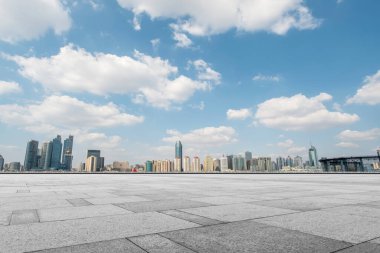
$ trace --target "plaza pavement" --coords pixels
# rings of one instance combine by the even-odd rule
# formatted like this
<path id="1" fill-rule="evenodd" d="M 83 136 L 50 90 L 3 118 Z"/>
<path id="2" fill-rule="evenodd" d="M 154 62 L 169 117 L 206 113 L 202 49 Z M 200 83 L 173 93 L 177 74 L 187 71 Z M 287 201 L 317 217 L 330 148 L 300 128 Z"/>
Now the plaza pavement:
<path id="1" fill-rule="evenodd" d="M 284 175 L 278 174 L 216 175 L 115 174 L 111 175 L 93 174 L 22 174 L 18 175 L 0 174 L 0 252 L 92 252 L 251 252 L 380 252 L 380 175 Z"/>

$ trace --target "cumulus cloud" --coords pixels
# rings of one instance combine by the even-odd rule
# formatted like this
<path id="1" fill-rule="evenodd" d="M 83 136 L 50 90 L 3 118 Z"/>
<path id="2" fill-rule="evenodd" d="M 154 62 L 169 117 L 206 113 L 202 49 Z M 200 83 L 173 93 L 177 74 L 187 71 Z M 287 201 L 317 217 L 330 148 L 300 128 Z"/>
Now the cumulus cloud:
<path id="1" fill-rule="evenodd" d="M 237 141 L 236 137 L 236 133 L 235 128 L 223 126 L 218 127 L 208 127 L 197 129 L 191 131 L 186 133 L 182 133 L 176 130 L 167 130 L 167 135 L 169 136 L 163 138 L 163 142 L 169 142 L 174 143 L 179 140 L 184 143 L 189 147 L 194 147 L 215 146 L 219 146 L 231 143 Z"/>
<path id="2" fill-rule="evenodd" d="M 187 48 L 191 46 L 192 45 L 192 41 L 185 33 L 177 32 L 173 32 L 173 38 L 176 42 L 176 46 L 182 48 Z"/>
<path id="3" fill-rule="evenodd" d="M 362 87 L 358 89 L 355 95 L 347 100 L 348 105 L 349 104 L 366 104 L 373 105 L 380 104 L 380 69 L 377 73 L 371 76 L 367 76 L 365 79 Z"/>
<path id="4" fill-rule="evenodd" d="M 10 43 L 13 43 L 24 40 L 30 40 L 35 39 L 41 36 L 47 31 L 51 29 L 55 34 L 59 35 L 70 29 L 71 23 L 69 12 L 62 4 L 60 0 L 51 0 L 47 1 L 35 0 L 30 0 L 26 1 L 22 0 L 0 0 L 0 15 L 1 19 L 0 26 L 0 40 Z"/>
<path id="5" fill-rule="evenodd" d="M 314 29 L 320 25 L 321 21 L 313 17 L 309 8 L 306 7 L 303 0 L 284 0 L 280 1 L 274 0 L 211 0 L 207 1 L 201 0 L 194 0 L 190 2 L 185 0 L 169 1 L 171 0 L 118 0 L 119 5 L 124 8 L 133 12 L 135 16 L 139 16 L 145 13 L 153 19 L 164 18 L 173 20 L 172 28 L 175 33 L 181 32 L 196 36 L 207 36 L 226 32 L 231 29 L 248 32 L 266 31 L 280 35 L 286 34 L 292 28 L 299 30 Z"/>
<path id="6" fill-rule="evenodd" d="M 208 64 L 204 62 L 205 67 L 199 67 L 198 75 L 199 79 L 194 80 L 183 75 L 178 74 L 178 68 L 170 64 L 168 60 L 164 60 L 159 57 L 152 57 L 136 51 L 132 57 L 101 53 L 90 53 L 83 49 L 72 45 L 68 45 L 61 48 L 58 54 L 53 56 L 40 58 L 34 57 L 13 56 L 5 55 L 6 58 L 15 62 L 19 65 L 19 71 L 21 75 L 28 79 L 42 84 L 44 88 L 50 91 L 79 92 L 87 92 L 102 96 L 109 94 L 129 94 L 138 98 L 133 100 L 143 103 L 147 103 L 156 107 L 168 109 L 174 104 L 182 103 L 186 101 L 198 90 L 204 91 L 209 90 L 220 81 L 220 75 L 213 80 L 211 75 L 217 73 L 208 67 Z"/>
<path id="7" fill-rule="evenodd" d="M 276 75 L 266 75 L 259 74 L 255 75 L 252 79 L 252 80 L 257 81 L 267 81 L 278 82 L 280 81 L 280 77 Z"/>
<path id="8" fill-rule="evenodd" d="M 152 45 L 153 49 L 157 49 L 158 48 L 160 43 L 160 39 L 158 38 L 154 38 L 156 39 L 153 39 L 150 41 Z"/>
<path id="9" fill-rule="evenodd" d="M 252 117 L 252 113 L 250 109 L 246 108 L 241 108 L 243 109 L 236 109 L 238 110 L 232 109 L 228 109 L 227 113 L 226 111 L 227 119 L 232 120 L 244 120 L 248 118 Z"/>
<path id="10" fill-rule="evenodd" d="M 286 149 L 287 154 L 301 154 L 305 152 L 306 150 L 306 148 L 304 147 L 297 146 L 292 139 L 287 139 L 285 140 L 277 143 L 277 145 L 278 147 Z"/>
<path id="11" fill-rule="evenodd" d="M 375 128 L 364 131 L 348 130 L 345 130 L 339 133 L 338 136 L 339 139 L 347 142 L 348 141 L 364 141 L 375 140 L 380 138 L 380 128 Z"/>
<path id="12" fill-rule="evenodd" d="M 72 97 L 66 96 L 49 96 L 40 102 L 27 105 L 7 104 L 0 105 L 0 110 L 2 114 L 0 122 L 22 128 L 27 131 L 38 133 L 53 135 L 57 133 L 68 134 L 72 134 L 76 135 L 79 142 L 87 142 L 98 143 L 108 147 L 113 146 L 122 139 L 118 136 L 108 136 L 96 130 L 100 128 L 107 128 L 119 126 L 127 126 L 142 123 L 144 119 L 142 116 L 136 116 L 121 111 L 115 104 L 111 103 L 104 105 L 98 105 L 87 103 Z"/>
<path id="13" fill-rule="evenodd" d="M 277 146 L 281 147 L 288 148 L 292 147 L 294 145 L 294 141 L 290 139 L 288 139 L 282 142 L 277 143 Z"/>
<path id="14" fill-rule="evenodd" d="M 336 144 L 337 147 L 348 148 L 357 148 L 360 146 L 356 144 L 351 142 L 340 142 Z"/>
<path id="15" fill-rule="evenodd" d="M 320 129 L 352 123 L 359 120 L 359 116 L 355 114 L 351 114 L 333 111 L 329 111 L 323 103 L 332 99 L 331 95 L 325 93 L 321 93 L 317 96 L 308 98 L 302 94 L 298 94 L 291 97 L 283 97 L 270 99 L 258 105 L 258 108 L 255 115 L 257 122 L 265 126 L 285 130 L 299 130 Z"/>
<path id="16" fill-rule="evenodd" d="M 0 81 L 0 95 L 8 94 L 13 93 L 18 93 L 22 91 L 22 90 L 19 84 L 15 82 Z"/>
<path id="17" fill-rule="evenodd" d="M 208 81 L 216 84 L 220 84 L 221 78 L 221 74 L 218 72 L 212 69 L 210 65 L 208 63 L 201 59 L 200 59 L 193 61 L 189 61 L 189 64 L 193 66 L 197 71 L 198 72 L 197 76 L 199 80 L 206 81 Z"/>

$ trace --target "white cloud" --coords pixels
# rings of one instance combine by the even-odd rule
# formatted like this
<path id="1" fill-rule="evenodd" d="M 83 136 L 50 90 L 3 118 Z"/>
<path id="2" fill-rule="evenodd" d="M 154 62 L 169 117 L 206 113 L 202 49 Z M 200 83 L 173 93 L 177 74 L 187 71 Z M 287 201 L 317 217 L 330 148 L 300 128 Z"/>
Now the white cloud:
<path id="1" fill-rule="evenodd" d="M 290 139 L 288 139 L 282 142 L 277 143 L 277 146 L 285 148 L 289 148 L 293 146 L 294 145 L 294 141 Z"/>
<path id="2" fill-rule="evenodd" d="M 197 76 L 199 80 L 206 81 L 210 81 L 216 84 L 220 84 L 221 78 L 221 74 L 218 72 L 212 69 L 208 63 L 201 59 L 200 59 L 193 61 L 189 61 L 189 64 L 193 66 L 197 70 L 198 74 Z"/>
<path id="3" fill-rule="evenodd" d="M 364 81 L 364 83 L 362 87 L 358 89 L 355 95 L 347 100 L 348 105 L 349 104 L 366 104 L 373 105 L 380 104 L 380 69 L 377 73 L 371 76 L 367 76 Z"/>
<path id="4" fill-rule="evenodd" d="M 174 26 L 176 26 L 173 32 L 182 32 L 197 36 L 205 36 L 223 33 L 231 29 L 249 32 L 266 31 L 281 35 L 285 34 L 292 28 L 299 30 L 310 29 L 315 29 L 320 25 L 321 21 L 313 17 L 310 11 L 305 5 L 303 0 L 211 0 L 207 1 L 201 0 L 194 0 L 190 2 L 185 0 L 179 0 L 175 1 L 167 0 L 118 0 L 118 3 L 124 8 L 133 12 L 136 17 L 144 13 L 150 16 L 151 19 L 164 18 L 175 20 Z"/>
<path id="5" fill-rule="evenodd" d="M 270 76 L 269 74 L 268 76 L 266 75 L 259 74 L 255 75 L 252 79 L 252 80 L 257 81 L 267 81 L 278 82 L 280 81 L 280 77 L 276 75 Z"/>
<path id="6" fill-rule="evenodd" d="M 153 106 L 168 109 L 174 104 L 182 103 L 186 101 L 198 90 L 204 91 L 209 90 L 220 81 L 220 79 L 210 80 L 213 78 L 206 79 L 207 74 L 216 74 L 206 65 L 205 69 L 200 68 L 198 72 L 199 80 L 194 80 L 182 75 L 178 75 L 178 68 L 172 65 L 166 60 L 164 60 L 159 57 L 152 57 L 136 51 L 133 57 L 101 53 L 96 53 L 92 54 L 81 48 L 77 48 L 72 45 L 68 45 L 61 48 L 59 53 L 50 57 L 45 58 L 14 56 L 5 56 L 6 58 L 15 62 L 20 66 L 19 71 L 24 77 L 36 82 L 41 83 L 48 91 L 81 92 L 87 92 L 98 95 L 104 96 L 108 94 L 129 94 L 139 97 L 138 101 L 147 103 Z"/>
<path id="7" fill-rule="evenodd" d="M 191 39 L 189 39 L 187 35 L 185 33 L 177 32 L 173 32 L 173 38 L 176 42 L 176 46 L 182 48 L 187 48 L 191 46 L 193 44 Z"/>
<path id="8" fill-rule="evenodd" d="M 191 108 L 201 110 L 199 111 L 203 111 L 205 107 L 205 105 L 204 101 L 202 101 L 198 104 L 194 104 L 190 105 Z"/>
<path id="9" fill-rule="evenodd" d="M 357 148 L 360 146 L 356 144 L 351 142 L 340 142 L 336 144 L 337 147 L 348 148 Z"/>
<path id="10" fill-rule="evenodd" d="M 290 155 L 291 154 L 300 154 L 305 153 L 306 149 L 305 147 L 301 147 L 296 145 L 292 139 L 287 139 L 285 140 L 277 143 L 277 145 L 278 147 L 286 149 L 286 153 Z"/>
<path id="11" fill-rule="evenodd" d="M 188 147 L 196 147 L 215 146 L 219 146 L 231 143 L 237 141 L 236 136 L 236 131 L 231 127 L 222 126 L 218 127 L 207 127 L 193 130 L 187 133 L 182 133 L 176 130 L 167 130 L 167 135 L 169 136 L 163 138 L 163 141 L 168 142 L 174 143 L 179 140 L 183 143 Z"/>
<path id="12" fill-rule="evenodd" d="M 336 112 L 329 111 L 323 103 L 332 99 L 331 95 L 325 93 L 321 93 L 317 96 L 309 98 L 302 94 L 298 94 L 291 97 L 283 97 L 270 99 L 258 105 L 257 111 L 254 118 L 261 124 L 268 127 L 286 130 L 304 130 L 328 128 L 334 126 L 352 123 L 359 120 L 359 116 L 355 114 L 349 114 L 340 112 Z"/>
<path id="13" fill-rule="evenodd" d="M 24 40 L 30 40 L 35 39 L 41 36 L 47 31 L 51 29 L 55 34 L 59 35 L 70 29 L 71 24 L 71 20 L 69 15 L 69 11 L 65 9 L 60 0 L 43 0 L 45 1 L 37 0 L 0 0 L 0 15 L 1 19 L 0 24 L 0 40 L 10 43 L 13 43 Z"/>
<path id="14" fill-rule="evenodd" d="M 160 39 L 158 38 L 154 38 L 156 39 L 153 39 L 150 41 L 152 45 L 153 49 L 157 49 L 160 43 Z"/>
<path id="15" fill-rule="evenodd" d="M 252 113 L 250 109 L 246 108 L 242 108 L 244 109 L 236 109 L 238 110 L 233 109 L 229 109 L 226 114 L 227 115 L 227 119 L 232 120 L 244 120 L 248 118 L 252 117 Z"/>
<path id="16" fill-rule="evenodd" d="M 23 106 L 14 104 L 0 105 L 0 110 L 2 114 L 0 121 L 10 124 L 16 124 L 25 127 L 42 126 L 40 125 L 50 126 L 56 128 L 72 129 L 79 128 L 90 129 L 102 127 L 111 127 L 116 126 L 131 125 L 143 122 L 144 118 L 141 116 L 137 116 L 121 112 L 119 108 L 115 104 L 111 103 L 104 105 L 98 105 L 87 103 L 72 97 L 66 96 L 51 96 L 46 98 L 41 102 Z"/>
<path id="17" fill-rule="evenodd" d="M 13 93 L 18 93 L 22 91 L 22 90 L 19 84 L 15 82 L 0 81 L 0 95 L 8 94 Z"/>
<path id="18" fill-rule="evenodd" d="M 380 128 L 375 128 L 365 131 L 345 130 L 343 131 L 338 134 L 338 138 L 341 140 L 348 141 L 362 141 L 375 140 L 380 138 Z"/>

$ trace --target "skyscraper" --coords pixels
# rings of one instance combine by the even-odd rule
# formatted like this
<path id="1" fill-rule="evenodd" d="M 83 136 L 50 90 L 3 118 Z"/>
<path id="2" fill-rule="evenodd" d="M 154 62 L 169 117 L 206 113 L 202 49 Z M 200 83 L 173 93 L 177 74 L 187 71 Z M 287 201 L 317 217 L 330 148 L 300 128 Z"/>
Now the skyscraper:
<path id="1" fill-rule="evenodd" d="M 198 158 L 197 156 L 193 158 L 192 166 L 193 168 L 193 172 L 201 172 L 201 166 L 199 156 Z"/>
<path id="2" fill-rule="evenodd" d="M 0 170 L 1 172 L 4 168 L 4 159 L 2 155 L 0 155 Z"/>
<path id="3" fill-rule="evenodd" d="M 220 173 L 221 169 L 221 160 L 217 158 L 216 157 L 213 161 L 214 172 L 215 171 L 219 171 Z"/>
<path id="4" fill-rule="evenodd" d="M 186 172 L 190 172 L 191 170 L 191 165 L 190 158 L 189 156 L 185 156 L 184 163 L 184 171 Z"/>
<path id="5" fill-rule="evenodd" d="M 101 151 L 99 150 L 88 150 L 87 153 L 87 157 L 88 159 L 91 155 L 92 156 L 96 157 L 96 171 L 99 171 L 101 167 Z M 103 159 L 103 164 L 104 162 L 104 157 Z"/>
<path id="6" fill-rule="evenodd" d="M 206 172 L 212 172 L 214 169 L 213 158 L 210 156 L 206 156 L 204 160 L 203 167 L 203 171 Z"/>
<path id="7" fill-rule="evenodd" d="M 38 141 L 34 140 L 32 140 L 27 143 L 25 158 L 24 163 L 24 170 L 26 170 L 28 171 L 33 169 L 37 167 L 38 163 L 37 165 L 38 159 L 37 161 L 38 147 Z"/>
<path id="8" fill-rule="evenodd" d="M 69 137 L 64 140 L 63 147 L 62 160 L 63 168 L 66 170 L 71 170 L 72 166 L 72 162 L 73 158 L 72 154 L 73 148 L 73 138 L 75 138 L 71 135 L 69 135 Z"/>
<path id="9" fill-rule="evenodd" d="M 302 157 L 298 156 L 296 156 L 293 161 L 294 161 L 293 163 L 294 167 L 303 167 L 303 162 Z"/>
<path id="10" fill-rule="evenodd" d="M 54 169 L 60 169 L 61 167 L 61 163 L 62 145 L 61 136 L 59 135 L 57 135 L 57 137 L 53 139 L 52 144 L 51 162 L 50 167 Z"/>
<path id="11" fill-rule="evenodd" d="M 285 165 L 291 167 L 293 167 L 293 160 L 289 155 L 286 159 L 286 161 Z"/>
<path id="12" fill-rule="evenodd" d="M 224 156 L 220 158 L 221 167 L 221 171 L 227 171 L 228 169 L 228 162 L 227 157 Z"/>
<path id="13" fill-rule="evenodd" d="M 284 162 L 284 158 L 281 157 L 277 157 L 276 160 L 277 168 L 278 170 L 282 170 L 283 166 L 285 165 Z"/>
<path id="14" fill-rule="evenodd" d="M 86 172 L 94 172 L 96 171 L 98 166 L 97 165 L 97 161 L 98 161 L 97 157 L 93 156 L 89 156 L 86 160 L 85 168 Z"/>
<path id="15" fill-rule="evenodd" d="M 178 159 L 179 159 L 179 171 L 183 172 L 182 153 L 182 145 L 181 141 L 177 141 L 175 145 L 175 158 Z"/>
<path id="16" fill-rule="evenodd" d="M 245 161 L 246 169 L 249 170 L 251 169 L 252 155 L 252 153 L 248 151 L 246 151 L 245 154 Z"/>
<path id="17" fill-rule="evenodd" d="M 309 149 L 309 158 L 310 166 L 319 167 L 317 151 L 315 147 L 313 146 L 312 145 Z"/>
<path id="18" fill-rule="evenodd" d="M 52 146 L 52 141 L 43 143 L 43 145 L 41 151 L 41 157 L 40 164 L 40 169 L 47 170 L 50 168 L 51 164 Z"/>

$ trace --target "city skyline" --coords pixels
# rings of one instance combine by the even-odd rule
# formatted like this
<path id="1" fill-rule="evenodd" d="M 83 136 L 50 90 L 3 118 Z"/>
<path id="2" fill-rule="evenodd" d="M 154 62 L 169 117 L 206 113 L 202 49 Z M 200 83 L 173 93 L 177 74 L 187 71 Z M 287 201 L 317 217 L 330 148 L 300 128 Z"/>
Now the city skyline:
<path id="1" fill-rule="evenodd" d="M 27 5 L 12 1 L 2 2 L 2 8 L 7 14 L 0 23 L 0 154 L 7 162 L 18 161 L 23 165 L 26 140 L 39 140 L 39 145 L 47 152 L 53 151 L 53 167 L 71 161 L 73 167 L 86 160 L 86 150 L 100 150 L 107 161 L 124 161 L 143 164 L 146 160 L 171 158 L 175 141 L 184 142 L 182 167 L 186 157 L 220 157 L 224 154 L 241 154 L 245 159 L 247 150 L 257 157 L 301 157 L 304 161 L 309 159 L 310 144 L 318 148 L 318 158 L 357 155 L 372 155 L 380 145 L 380 124 L 378 116 L 380 95 L 380 35 L 376 32 L 380 24 L 376 11 L 380 8 L 380 2 L 371 0 L 364 4 L 357 1 L 291 1 L 285 6 L 268 0 L 260 7 L 268 16 L 259 15 L 255 0 L 242 7 L 244 1 L 231 1 L 229 7 L 215 6 L 212 1 L 185 8 L 171 3 L 162 8 L 160 1 L 152 2 L 123 0 L 101 1 L 69 1 L 51 0 L 50 4 L 34 0 L 29 0 Z M 49 144 L 58 133 L 64 136 L 75 136 L 75 148 L 70 147 L 70 142 Z M 30 5 L 40 9 L 41 13 L 34 12 L 22 19 L 17 17 L 21 10 L 28 12 Z M 215 15 L 205 15 L 204 10 L 215 9 Z M 31 154 L 30 164 L 35 163 Z M 237 8 L 245 11 L 236 13 Z"/>

